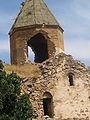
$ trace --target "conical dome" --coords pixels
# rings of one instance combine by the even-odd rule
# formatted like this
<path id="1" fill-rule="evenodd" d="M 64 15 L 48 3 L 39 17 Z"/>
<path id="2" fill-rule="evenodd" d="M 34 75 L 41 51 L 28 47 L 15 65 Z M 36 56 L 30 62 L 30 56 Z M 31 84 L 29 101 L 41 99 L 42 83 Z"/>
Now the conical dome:
<path id="1" fill-rule="evenodd" d="M 24 3 L 22 3 L 22 8 L 15 21 L 11 29 L 9 34 L 10 36 L 10 44 L 11 60 L 11 64 L 15 64 L 15 65 L 27 63 L 25 62 L 29 61 L 29 54 L 31 55 L 31 53 L 29 53 L 29 50 L 28 48 L 30 47 L 34 53 L 35 57 L 34 58 L 34 62 L 40 63 L 61 52 L 64 52 L 64 48 L 63 33 L 64 30 L 61 27 L 53 15 L 48 8 L 44 2 L 44 0 L 26 0 L 26 2 Z"/>
<path id="2" fill-rule="evenodd" d="M 45 24 L 46 25 L 53 25 L 60 26 L 59 24 L 53 15 L 50 11 L 46 4 L 45 4 L 43 0 L 26 0 L 26 3 L 25 1 L 24 5 L 21 10 L 19 14 L 16 19 L 12 28 L 22 27 L 26 26 L 39 25 Z"/>

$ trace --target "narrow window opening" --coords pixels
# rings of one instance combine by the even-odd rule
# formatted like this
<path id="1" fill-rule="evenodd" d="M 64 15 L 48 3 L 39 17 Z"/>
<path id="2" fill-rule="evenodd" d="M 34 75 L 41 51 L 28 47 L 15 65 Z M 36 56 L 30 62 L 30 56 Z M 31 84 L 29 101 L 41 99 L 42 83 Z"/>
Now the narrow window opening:
<path id="1" fill-rule="evenodd" d="M 70 86 L 74 86 L 73 79 L 73 75 L 71 74 L 69 74 L 69 80 Z"/>

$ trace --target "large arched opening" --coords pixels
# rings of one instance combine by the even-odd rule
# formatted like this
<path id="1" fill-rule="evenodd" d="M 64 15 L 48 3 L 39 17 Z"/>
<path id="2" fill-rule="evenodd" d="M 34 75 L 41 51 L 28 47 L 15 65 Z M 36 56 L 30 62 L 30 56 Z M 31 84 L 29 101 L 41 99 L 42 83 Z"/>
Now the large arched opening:
<path id="1" fill-rule="evenodd" d="M 47 41 L 43 35 L 42 33 L 39 33 L 37 34 L 31 38 L 31 39 L 27 41 L 27 45 L 29 49 L 30 46 L 31 48 L 34 53 L 33 57 L 34 55 L 34 62 L 39 63 L 40 63 L 46 60 L 47 58 L 48 60 L 48 48 Z M 29 53 L 29 50 L 28 51 Z M 28 54 L 28 56 L 29 56 L 29 55 Z"/>
<path id="2" fill-rule="evenodd" d="M 53 99 L 52 95 L 48 92 L 45 92 L 43 96 L 43 102 L 44 116 L 48 115 L 46 116 L 49 116 L 51 118 L 53 118 Z"/>

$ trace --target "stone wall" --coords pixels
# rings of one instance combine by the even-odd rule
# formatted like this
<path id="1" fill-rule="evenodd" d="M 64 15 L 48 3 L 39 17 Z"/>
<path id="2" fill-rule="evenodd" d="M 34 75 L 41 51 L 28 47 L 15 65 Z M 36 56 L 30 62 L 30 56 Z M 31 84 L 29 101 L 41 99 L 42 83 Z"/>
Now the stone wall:
<path id="1" fill-rule="evenodd" d="M 22 80 L 22 92 L 26 92 L 25 91 L 30 94 L 30 99 L 32 103 L 32 105 L 34 109 L 38 114 L 39 115 L 38 120 L 45 120 L 45 119 L 49 120 L 49 118 L 45 117 L 43 119 L 44 114 L 43 105 L 43 96 L 45 92 L 49 92 L 53 97 L 53 108 L 54 112 L 53 119 L 51 120 L 90 120 L 90 98 L 89 94 L 90 90 L 90 73 L 89 71 L 84 64 L 79 61 L 75 61 L 72 57 L 71 55 L 66 55 L 62 53 L 61 53 L 52 58 L 51 58 L 48 60 L 39 65 L 40 71 L 39 76 L 36 80 L 36 78 L 26 78 Z M 72 72 L 74 85 L 72 86 L 70 86 L 69 80 L 68 76 L 70 72 L 71 74 Z"/>
<path id="2" fill-rule="evenodd" d="M 90 67 L 88 67 L 89 73 L 90 75 Z"/>
<path id="3" fill-rule="evenodd" d="M 42 25 L 40 26 L 32 26 L 20 28 L 14 29 L 10 34 L 10 43 L 11 59 L 11 64 L 22 64 L 28 61 L 27 45 L 27 41 L 31 39 L 34 36 L 39 33 L 43 33 L 42 34 L 45 38 L 47 40 L 48 48 L 48 54 L 49 58 L 52 57 L 56 54 L 61 52 L 64 51 L 64 46 L 63 35 L 63 31 L 57 26 L 49 26 L 43 27 Z M 31 46 L 32 50 L 34 49 Z"/>

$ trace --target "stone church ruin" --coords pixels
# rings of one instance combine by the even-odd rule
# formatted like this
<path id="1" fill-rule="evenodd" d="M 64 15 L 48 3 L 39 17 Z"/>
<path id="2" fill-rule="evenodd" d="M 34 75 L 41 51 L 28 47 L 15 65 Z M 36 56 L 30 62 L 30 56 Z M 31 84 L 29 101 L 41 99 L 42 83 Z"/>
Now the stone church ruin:
<path id="1" fill-rule="evenodd" d="M 10 36 L 10 42 L 11 60 L 11 64 L 18 65 L 22 65 L 26 63 L 28 63 L 28 47 L 30 47 L 34 53 L 35 55 L 34 61 L 40 69 L 39 74 L 37 78 L 23 78 L 22 81 L 21 89 L 22 93 L 26 92 L 30 94 L 30 98 L 34 111 L 37 112 L 38 116 L 38 120 L 90 120 L 90 71 L 84 64 L 79 61 L 72 59 L 74 58 L 70 55 L 66 55 L 64 50 L 63 29 L 51 12 L 48 8 L 44 1 L 45 0 L 26 0 L 26 1 L 23 5 L 21 10 L 16 19 L 11 29 L 9 34 Z"/>

